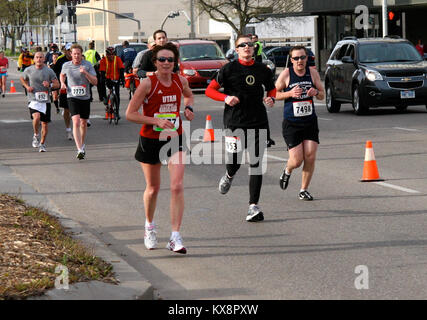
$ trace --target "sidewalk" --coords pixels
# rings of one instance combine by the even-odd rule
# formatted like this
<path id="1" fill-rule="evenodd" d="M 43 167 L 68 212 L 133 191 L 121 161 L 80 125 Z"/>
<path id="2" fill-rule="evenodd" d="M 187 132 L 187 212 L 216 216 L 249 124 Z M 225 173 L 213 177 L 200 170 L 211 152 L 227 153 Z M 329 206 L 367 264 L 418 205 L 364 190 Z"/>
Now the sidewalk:
<path id="1" fill-rule="evenodd" d="M 29 205 L 46 209 L 51 215 L 56 217 L 60 220 L 61 224 L 73 234 L 75 239 L 82 241 L 87 247 L 94 248 L 94 254 L 109 263 L 113 265 L 116 278 L 120 281 L 119 285 L 109 284 L 97 281 L 70 284 L 69 290 L 61 289 L 53 289 L 49 291 L 44 295 L 39 297 L 29 298 L 28 300 L 153 300 L 153 287 L 142 275 L 122 259 L 110 250 L 93 235 L 82 228 L 82 226 L 68 218 L 61 215 L 48 199 L 18 178 L 8 167 L 0 164 L 0 193 L 5 193 L 22 198 Z"/>

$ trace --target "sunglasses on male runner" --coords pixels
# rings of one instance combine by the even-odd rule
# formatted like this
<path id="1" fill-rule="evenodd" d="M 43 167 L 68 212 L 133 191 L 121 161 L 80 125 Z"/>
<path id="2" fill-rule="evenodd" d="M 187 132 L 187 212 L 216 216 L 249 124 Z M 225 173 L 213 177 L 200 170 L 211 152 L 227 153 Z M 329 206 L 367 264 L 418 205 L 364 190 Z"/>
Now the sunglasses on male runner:
<path id="1" fill-rule="evenodd" d="M 170 63 L 174 62 L 174 58 L 172 57 L 160 57 L 156 58 L 156 60 L 163 63 L 163 62 L 168 61 Z"/>
<path id="2" fill-rule="evenodd" d="M 301 60 L 299 59 L 304 60 L 308 57 L 306 55 L 301 55 L 303 56 L 292 57 L 290 58 L 296 61 Z"/>
<path id="3" fill-rule="evenodd" d="M 250 42 L 243 42 L 237 45 L 238 48 L 243 48 L 247 46 L 252 47 L 254 47 L 254 43 Z"/>

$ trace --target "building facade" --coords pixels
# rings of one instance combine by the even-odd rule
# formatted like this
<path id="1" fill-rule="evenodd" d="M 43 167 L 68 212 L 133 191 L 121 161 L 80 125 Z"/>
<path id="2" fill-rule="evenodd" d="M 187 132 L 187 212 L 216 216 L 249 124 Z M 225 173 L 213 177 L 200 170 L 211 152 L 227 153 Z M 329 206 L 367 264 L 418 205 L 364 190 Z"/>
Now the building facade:
<path id="1" fill-rule="evenodd" d="M 162 27 L 167 33 L 170 40 L 176 39 L 189 38 L 192 31 L 190 19 L 191 19 L 191 4 L 190 0 L 90 0 L 83 3 L 79 4 L 76 12 L 77 18 L 77 41 L 85 47 L 91 41 L 95 39 L 96 49 L 102 53 L 106 46 L 121 43 L 125 40 L 132 42 L 137 42 L 139 38 L 144 43 L 152 35 L 154 31 Z M 208 17 L 203 15 L 199 15 L 194 7 L 194 37 L 199 38 L 228 41 L 230 34 L 226 32 L 221 32 L 209 33 L 209 27 L 210 22 Z M 113 14 L 118 13 L 140 21 L 140 34 L 138 34 L 138 22 Z M 168 17 L 169 13 L 178 11 L 180 15 L 173 17 Z M 105 13 L 97 9 L 104 9 L 115 13 Z"/>

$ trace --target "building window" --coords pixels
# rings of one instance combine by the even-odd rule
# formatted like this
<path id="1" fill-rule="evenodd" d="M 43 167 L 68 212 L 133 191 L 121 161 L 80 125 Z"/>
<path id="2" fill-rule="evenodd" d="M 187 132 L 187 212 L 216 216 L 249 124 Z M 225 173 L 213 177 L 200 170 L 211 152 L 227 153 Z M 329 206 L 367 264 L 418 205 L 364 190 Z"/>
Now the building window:
<path id="1" fill-rule="evenodd" d="M 90 15 L 89 13 L 87 14 L 83 14 L 77 15 L 77 26 L 80 27 L 90 26 Z"/>
<path id="2" fill-rule="evenodd" d="M 101 12 L 98 12 L 94 13 L 94 25 L 99 26 L 99 25 L 103 25 L 103 13 Z"/>

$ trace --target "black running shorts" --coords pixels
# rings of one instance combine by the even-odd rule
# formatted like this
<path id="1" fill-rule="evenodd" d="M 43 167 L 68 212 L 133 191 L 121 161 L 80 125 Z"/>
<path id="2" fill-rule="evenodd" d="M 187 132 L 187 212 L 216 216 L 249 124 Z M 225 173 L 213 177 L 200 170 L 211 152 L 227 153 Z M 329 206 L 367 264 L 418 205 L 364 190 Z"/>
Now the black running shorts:
<path id="1" fill-rule="evenodd" d="M 81 120 L 82 119 L 89 119 L 90 113 L 90 100 L 83 100 L 72 98 L 68 98 L 68 104 L 71 117 L 75 115 L 80 115 Z"/>
<path id="2" fill-rule="evenodd" d="M 135 159 L 140 162 L 144 163 L 153 164 L 157 164 L 166 161 L 167 163 L 171 155 L 177 152 L 185 151 L 188 149 L 185 144 L 185 139 L 184 135 L 180 135 L 176 137 L 170 138 L 165 141 L 161 141 L 157 139 L 152 139 L 140 136 L 138 145 L 137 149 L 135 153 Z"/>
<path id="3" fill-rule="evenodd" d="M 59 94 L 59 107 L 66 109 L 70 108 L 68 106 L 68 102 L 67 95 L 66 93 L 64 94 Z"/>
<path id="4" fill-rule="evenodd" d="M 29 108 L 30 114 L 31 119 L 33 119 L 33 113 L 40 113 L 40 121 L 43 122 L 47 123 L 51 122 L 51 105 L 52 104 L 48 103 L 46 105 L 46 112 L 45 114 L 33 109 Z"/>
<path id="5" fill-rule="evenodd" d="M 319 143 L 319 131 L 317 117 L 313 120 L 308 122 L 291 122 L 285 119 L 283 120 L 282 125 L 282 134 L 284 138 L 286 144 L 288 148 L 288 150 L 299 145 L 305 140 L 311 140 Z"/>

